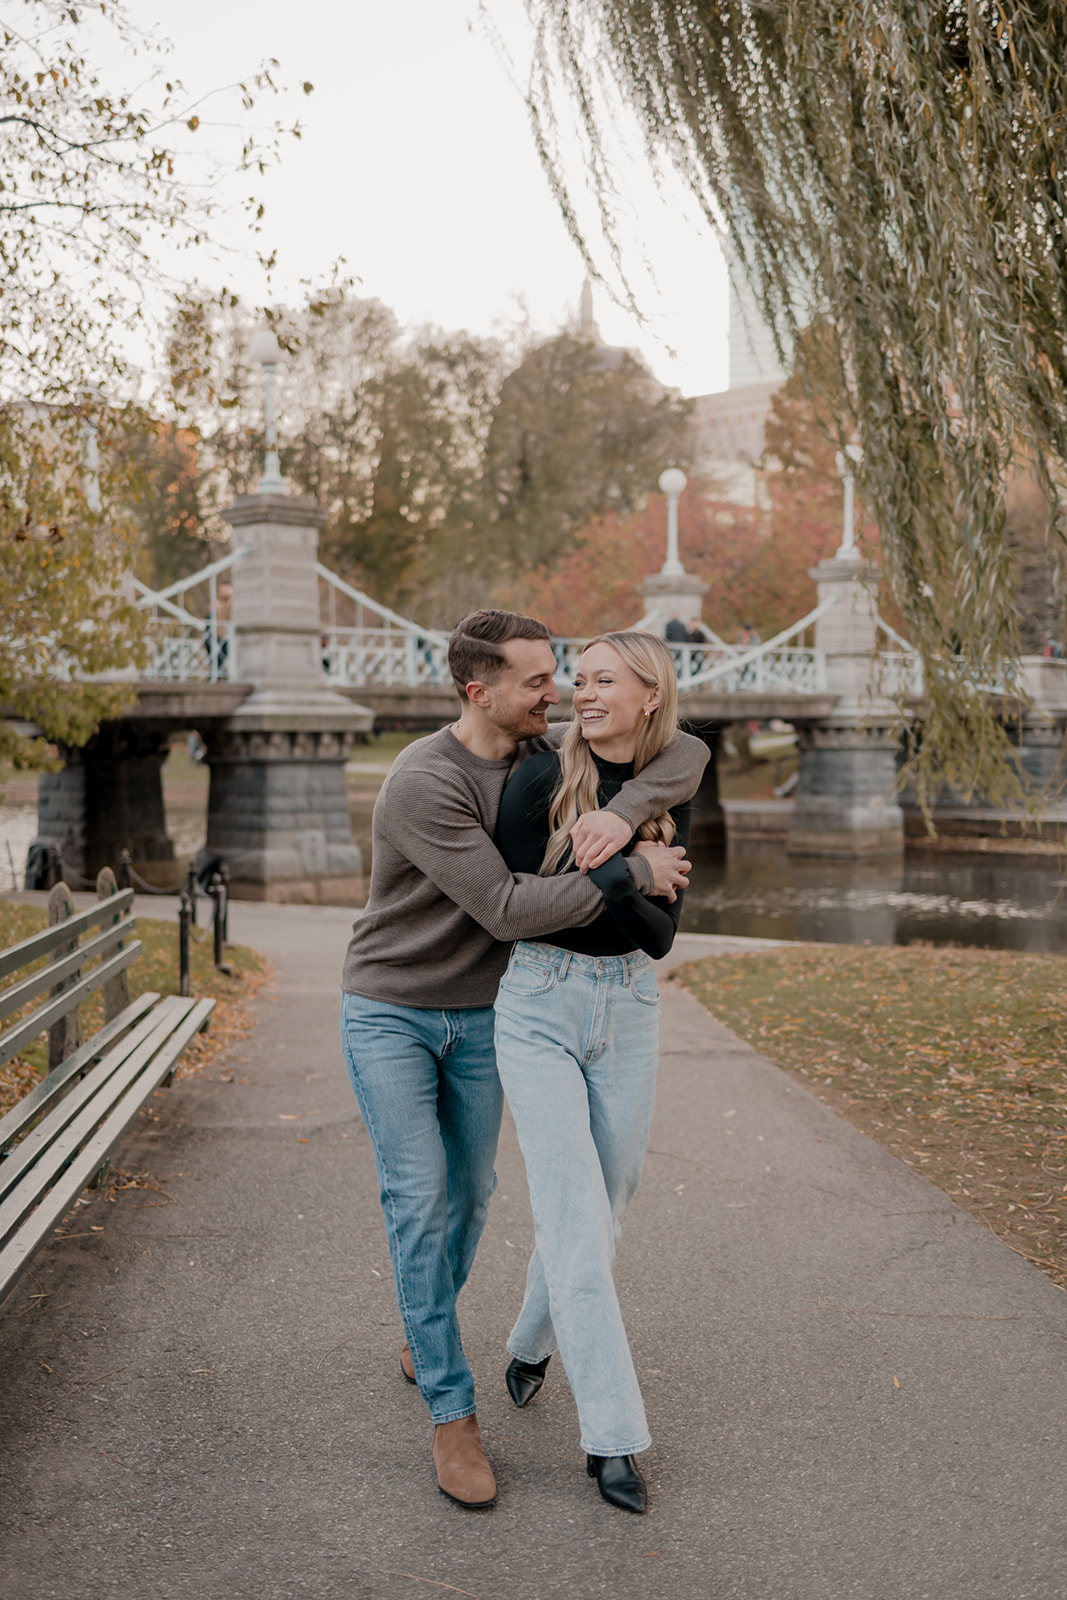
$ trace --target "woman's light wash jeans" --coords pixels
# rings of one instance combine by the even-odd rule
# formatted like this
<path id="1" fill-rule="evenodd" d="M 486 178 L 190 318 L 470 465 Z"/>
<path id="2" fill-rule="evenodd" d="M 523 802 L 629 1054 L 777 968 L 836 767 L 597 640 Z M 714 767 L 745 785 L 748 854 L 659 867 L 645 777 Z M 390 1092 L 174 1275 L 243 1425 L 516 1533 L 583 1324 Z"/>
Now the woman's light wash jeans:
<path id="1" fill-rule="evenodd" d="M 470 1271 L 496 1181 L 494 1166 L 502 1109 L 502 1095 L 494 1056 L 492 1007 L 447 1011 L 402 1007 L 346 993 L 342 996 L 341 1043 L 349 1076 L 373 1147 L 398 1302 L 418 1384 L 436 1425 L 461 1419 L 475 1411 L 473 1379 L 460 1340 L 455 1301 Z"/>
<path id="2" fill-rule="evenodd" d="M 651 962 L 644 953 L 594 958 L 531 941 L 516 944 L 496 1002 L 496 1060 L 525 1160 L 535 1227 L 535 1250 L 530 1262 L 523 1308 L 507 1343 L 512 1356 L 535 1363 L 559 1349 L 579 1412 L 583 1449 L 591 1455 L 616 1456 L 644 1451 L 650 1443 L 644 1407 L 618 1303 L 612 1269 L 620 1216 L 638 1186 L 651 1122 L 658 1058 L 659 994 Z"/>

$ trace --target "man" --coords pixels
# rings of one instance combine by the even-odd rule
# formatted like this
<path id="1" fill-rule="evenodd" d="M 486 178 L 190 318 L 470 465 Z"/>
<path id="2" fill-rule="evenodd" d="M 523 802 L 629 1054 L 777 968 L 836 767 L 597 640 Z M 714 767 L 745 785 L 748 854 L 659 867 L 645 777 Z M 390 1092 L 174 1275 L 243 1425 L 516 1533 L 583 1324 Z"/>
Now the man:
<path id="1" fill-rule="evenodd" d="M 224 579 L 218 583 L 214 607 L 209 613 L 205 629 L 205 647 L 214 678 L 225 677 L 232 623 L 233 585 Z"/>
<path id="2" fill-rule="evenodd" d="M 689 636 L 687 624 L 675 612 L 666 623 L 664 633 L 665 640 L 670 644 L 677 646 L 688 642 Z M 685 652 L 675 647 L 671 653 L 679 677 L 683 676 L 683 668 L 685 664 Z"/>
<path id="3" fill-rule="evenodd" d="M 558 877 L 512 876 L 492 843 L 501 793 L 521 743 L 547 734 L 547 708 L 559 702 L 555 660 L 545 625 L 514 613 L 482 610 L 462 620 L 449 641 L 449 665 L 463 704 L 458 723 L 410 746 L 396 761 L 374 808 L 372 882 L 367 907 L 355 926 L 344 965 L 341 1034 L 347 1067 L 374 1150 L 398 1301 L 407 1340 L 401 1363 L 428 1403 L 435 1426 L 433 1456 L 440 1490 L 468 1508 L 491 1504 L 496 1483 L 480 1444 L 472 1376 L 461 1346 L 455 1303 L 470 1270 L 495 1183 L 494 1162 L 503 1102 L 493 1050 L 493 1004 L 512 941 L 591 921 L 602 909 L 601 893 L 581 872 Z M 576 859 L 582 869 L 598 866 L 629 841 L 637 825 L 693 793 L 708 755 L 703 743 L 682 734 L 603 811 L 584 816 L 574 831 Z M 641 843 L 628 860 L 641 891 L 673 897 L 689 871 L 681 850 Z"/>

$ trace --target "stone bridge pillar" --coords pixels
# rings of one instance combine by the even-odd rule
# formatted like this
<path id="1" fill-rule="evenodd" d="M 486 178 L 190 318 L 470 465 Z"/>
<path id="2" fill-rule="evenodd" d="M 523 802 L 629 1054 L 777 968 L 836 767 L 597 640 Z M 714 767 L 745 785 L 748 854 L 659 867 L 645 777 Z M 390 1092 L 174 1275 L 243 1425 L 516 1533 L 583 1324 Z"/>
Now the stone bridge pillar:
<path id="1" fill-rule="evenodd" d="M 799 772 L 796 799 L 787 834 L 787 849 L 791 855 L 842 858 L 893 856 L 904 851 L 903 815 L 895 790 L 899 711 L 877 680 L 876 599 L 880 572 L 851 549 L 821 563 L 811 574 L 816 579 L 819 604 L 834 595 L 837 603 L 815 622 L 816 648 L 826 651 L 826 691 L 840 696 L 830 717 L 798 726 Z"/>
<path id="2" fill-rule="evenodd" d="M 1063 842 L 1067 836 L 1067 661 L 1025 655 L 1021 660 L 1022 676 L 1029 703 L 1013 698 L 1005 700 L 1003 714 L 1006 730 L 1018 753 L 1020 775 L 1027 789 L 1044 802 L 1039 816 L 1031 824 L 1040 839 Z M 1019 812 L 999 809 L 981 792 L 966 793 L 945 783 L 934 798 L 932 814 L 937 833 L 960 841 L 993 836 L 1019 836 L 1025 824 Z M 926 822 L 910 783 L 901 794 L 906 834 L 919 837 L 926 833 Z"/>
<path id="3" fill-rule="evenodd" d="M 373 713 L 330 690 L 323 671 L 318 580 L 315 570 L 319 529 L 326 515 L 311 499 L 271 492 L 239 498 L 226 515 L 234 530 L 234 543 L 248 552 L 234 565 L 233 640 L 236 678 L 254 688 L 235 715 L 205 735 L 211 772 L 207 851 L 227 859 L 234 897 L 270 901 L 359 903 L 363 892 L 361 855 L 352 839 L 344 772 L 345 760 L 355 740 L 373 727 Z"/>
<path id="4" fill-rule="evenodd" d="M 160 772 L 169 750 L 170 728 L 165 724 L 128 719 L 104 724 L 84 748 L 59 747 L 64 766 L 58 772 L 41 774 L 38 793 L 38 838 L 34 845 L 60 847 L 71 886 L 82 889 L 106 866 L 117 871 L 123 849 L 129 850 L 133 868 L 141 878 L 157 887 L 171 887 L 176 875 L 173 845 L 167 834 Z"/>

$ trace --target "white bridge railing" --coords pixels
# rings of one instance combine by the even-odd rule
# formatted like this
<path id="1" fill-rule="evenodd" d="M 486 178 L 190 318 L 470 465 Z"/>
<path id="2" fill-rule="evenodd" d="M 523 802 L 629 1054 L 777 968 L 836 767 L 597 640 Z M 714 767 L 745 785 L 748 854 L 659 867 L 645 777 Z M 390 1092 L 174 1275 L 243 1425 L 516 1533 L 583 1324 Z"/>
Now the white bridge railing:
<path id="1" fill-rule="evenodd" d="M 922 659 L 899 633 L 876 612 L 877 632 L 882 635 L 888 646 L 879 641 L 881 647 L 876 661 L 875 680 L 879 693 L 893 700 L 920 700 L 924 692 L 924 676 Z"/>
<path id="2" fill-rule="evenodd" d="M 321 565 L 315 564 L 320 586 L 322 663 L 327 681 L 339 687 L 448 687 L 447 632 L 425 628 L 390 610 Z M 242 549 L 157 592 L 135 579 L 139 607 L 150 611 L 152 652 L 144 677 L 173 682 L 210 682 L 240 679 L 240 665 L 228 598 L 220 589 L 220 579 L 245 556 Z M 731 646 L 705 626 L 701 642 L 669 642 L 682 694 L 705 689 L 744 694 L 817 694 L 826 690 L 825 652 L 795 642 L 836 602 L 832 597 L 770 640 L 755 647 Z M 922 693 L 916 658 L 903 639 L 879 618 L 879 626 L 893 647 L 879 656 L 886 692 Z M 562 686 L 571 683 L 586 638 L 553 638 L 558 666 L 556 681 Z M 204 607 L 203 616 L 187 608 L 192 602 Z"/>
<path id="3" fill-rule="evenodd" d="M 422 628 L 359 591 L 320 564 L 315 564 L 325 602 L 322 641 L 324 670 L 328 681 L 336 685 L 355 688 L 362 686 L 430 687 L 451 685 L 447 664 L 448 633 Z M 352 622 L 337 622 L 338 600 L 342 610 L 352 610 Z"/>
<path id="4" fill-rule="evenodd" d="M 215 682 L 238 678 L 234 635 L 229 597 L 219 594 L 219 578 L 233 568 L 247 553 L 240 547 L 222 559 L 157 592 L 133 577 L 137 607 L 150 613 L 149 637 L 150 655 L 142 676 L 148 680 L 178 682 Z M 196 590 L 203 590 L 199 598 L 207 609 L 200 617 L 180 602 Z"/>
<path id="5" fill-rule="evenodd" d="M 717 644 L 667 642 L 677 671 L 679 690 L 683 693 L 707 687 L 729 693 L 817 693 L 825 690 L 825 665 L 823 653 L 812 649 L 762 646 L 754 649 Z M 556 638 L 552 641 L 560 666 L 556 680 L 559 685 L 571 683 L 585 640 L 580 638 Z"/>

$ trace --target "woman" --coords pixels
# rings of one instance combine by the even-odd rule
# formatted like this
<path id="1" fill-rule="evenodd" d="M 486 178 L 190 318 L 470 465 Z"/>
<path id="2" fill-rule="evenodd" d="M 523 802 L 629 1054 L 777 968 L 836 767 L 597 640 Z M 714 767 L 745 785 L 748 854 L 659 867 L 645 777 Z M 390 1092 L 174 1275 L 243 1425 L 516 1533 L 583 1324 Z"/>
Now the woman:
<path id="1" fill-rule="evenodd" d="M 646 1486 L 634 1458 L 651 1444 L 644 1409 L 614 1286 L 612 1267 L 619 1218 L 638 1185 L 651 1120 L 658 1055 L 659 994 L 650 958 L 667 954 L 677 928 L 680 904 L 639 894 L 621 853 L 591 874 L 604 896 L 605 910 L 591 925 L 516 944 L 496 1002 L 496 1060 L 526 1163 L 536 1238 L 522 1309 L 508 1341 L 507 1385 L 516 1405 L 524 1406 L 541 1387 L 551 1355 L 558 1347 L 577 1404 L 588 1468 L 605 1500 L 634 1512 L 646 1510 Z M 574 871 L 569 834 L 580 813 L 603 805 L 673 737 L 677 724 L 677 684 L 670 652 L 649 633 L 619 632 L 602 635 L 584 649 L 575 678 L 574 719 L 558 752 L 542 752 L 526 760 L 504 792 L 498 822 L 497 844 L 513 872 Z M 688 844 L 688 803 L 642 827 L 643 838 Z"/>

